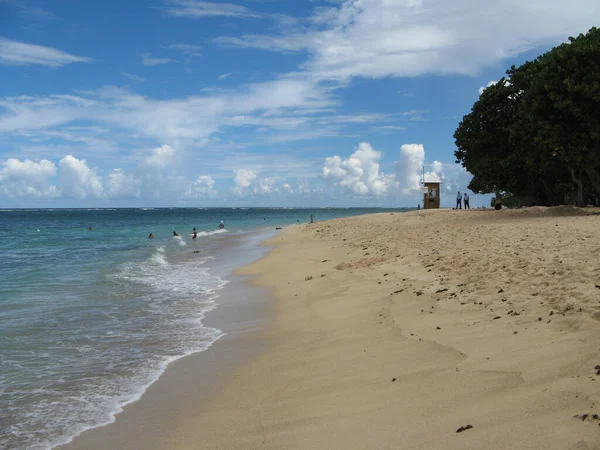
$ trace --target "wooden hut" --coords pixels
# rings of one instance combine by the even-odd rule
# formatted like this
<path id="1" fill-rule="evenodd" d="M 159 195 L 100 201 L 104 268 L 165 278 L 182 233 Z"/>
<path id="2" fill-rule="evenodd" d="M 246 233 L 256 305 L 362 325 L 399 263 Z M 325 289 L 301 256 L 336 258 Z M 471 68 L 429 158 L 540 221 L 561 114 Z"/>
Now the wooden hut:
<path id="1" fill-rule="evenodd" d="M 441 181 L 425 181 L 422 187 L 423 197 L 423 209 L 440 209 L 440 191 Z"/>

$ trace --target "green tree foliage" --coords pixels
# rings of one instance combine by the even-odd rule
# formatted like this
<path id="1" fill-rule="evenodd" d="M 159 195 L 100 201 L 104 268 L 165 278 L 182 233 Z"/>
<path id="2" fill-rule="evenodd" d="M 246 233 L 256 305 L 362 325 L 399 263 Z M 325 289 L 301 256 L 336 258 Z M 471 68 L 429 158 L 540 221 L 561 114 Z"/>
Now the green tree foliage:
<path id="1" fill-rule="evenodd" d="M 468 188 L 479 193 L 495 193 L 515 204 L 532 204 L 552 205 L 570 203 L 581 205 L 600 202 L 600 29 L 592 28 L 587 34 L 578 36 L 540 56 L 535 60 L 509 69 L 506 77 L 484 91 L 470 113 L 463 118 L 454 135 L 457 148 L 455 152 L 456 160 L 475 176 Z"/>

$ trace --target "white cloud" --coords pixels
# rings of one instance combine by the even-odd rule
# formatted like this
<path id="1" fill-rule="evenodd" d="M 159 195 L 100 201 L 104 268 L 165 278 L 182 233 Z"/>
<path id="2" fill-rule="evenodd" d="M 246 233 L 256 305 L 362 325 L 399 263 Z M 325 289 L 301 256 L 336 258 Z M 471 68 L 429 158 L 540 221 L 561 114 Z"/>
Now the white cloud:
<path id="1" fill-rule="evenodd" d="M 312 191 L 311 190 L 311 189 L 307 179 L 298 179 L 297 182 L 296 189 L 296 193 L 301 194 L 306 194 Z"/>
<path id="2" fill-rule="evenodd" d="M 419 189 L 422 176 L 421 175 L 425 158 L 425 150 L 423 144 L 402 144 L 400 152 L 400 156 L 396 168 L 396 178 L 399 184 L 400 189 L 403 194 L 410 194 L 418 191 Z"/>
<path id="3" fill-rule="evenodd" d="M 396 188 L 396 183 L 393 175 L 386 175 L 379 171 L 379 161 L 381 157 L 381 153 L 374 150 L 369 143 L 363 142 L 359 144 L 357 150 L 347 159 L 343 159 L 336 155 L 336 156 L 326 158 L 323 168 L 323 176 L 335 184 L 347 189 L 354 193 L 359 195 L 380 196 L 388 194 Z"/>
<path id="4" fill-rule="evenodd" d="M 68 155 L 62 158 L 58 165 L 46 160 L 33 161 L 10 158 L 0 163 L 0 198 L 25 200 L 62 199 L 117 201 L 130 199 L 163 200 L 187 202 L 200 199 L 210 204 L 221 200 L 213 175 L 201 175 L 191 179 L 184 175 L 186 159 L 184 153 L 168 145 L 164 145 L 145 152 L 134 167 L 128 170 L 114 168 L 103 177 L 84 160 Z M 363 199 L 376 197 L 385 203 L 392 199 L 397 204 L 412 204 L 420 198 L 419 187 L 425 155 L 423 146 L 419 144 L 402 145 L 396 173 L 384 174 L 380 168 L 381 154 L 364 141 L 347 159 L 336 156 L 327 159 L 321 169 L 324 179 L 352 194 L 341 203 L 338 190 L 324 189 L 316 173 L 317 167 L 305 167 L 306 173 L 317 186 L 310 186 L 308 178 L 296 175 L 291 179 L 290 160 L 283 159 L 273 164 L 236 156 L 231 162 L 223 161 L 224 169 L 234 163 L 248 164 L 245 168 L 233 169 L 233 177 L 225 182 L 231 182 L 232 201 L 268 205 L 302 204 L 307 206 L 333 201 L 337 204 L 367 205 Z M 425 180 L 441 180 L 445 191 L 465 190 L 472 176 L 458 165 L 435 162 L 426 165 Z M 263 169 L 269 176 L 261 175 Z"/>
<path id="5" fill-rule="evenodd" d="M 164 9 L 169 14 L 176 17 L 195 18 L 202 18 L 219 16 L 223 16 L 245 18 L 259 18 L 261 16 L 246 7 L 229 3 L 223 3 L 195 0 L 170 0 L 166 2 L 170 5 Z"/>
<path id="6" fill-rule="evenodd" d="M 55 164 L 47 160 L 43 160 L 36 162 L 27 159 L 23 161 L 13 158 L 9 158 L 8 160 L 2 163 L 3 168 L 0 172 L 0 180 L 3 181 L 13 179 L 20 179 L 35 184 L 43 184 L 50 177 L 54 176 L 56 173 L 56 168 Z"/>
<path id="7" fill-rule="evenodd" d="M 142 61 L 142 65 L 147 66 L 152 66 L 166 64 L 172 62 L 173 60 L 169 58 L 153 58 L 149 52 L 147 52 L 140 55 Z"/>
<path id="8" fill-rule="evenodd" d="M 70 197 L 80 200 L 87 198 L 100 198 L 104 197 L 104 190 L 101 178 L 97 175 L 95 170 L 88 167 L 85 159 L 78 159 L 71 155 L 67 155 L 59 161 L 59 178 L 63 196 Z"/>
<path id="9" fill-rule="evenodd" d="M 26 159 L 22 161 L 14 158 L 10 158 L 1 163 L 2 168 L 0 171 L 0 193 L 9 198 L 29 197 L 36 198 L 53 197 L 57 196 L 56 186 L 50 184 L 50 179 L 56 175 L 57 170 L 55 164 L 47 160 L 41 160 L 37 162 Z"/>
<path id="10" fill-rule="evenodd" d="M 234 169 L 234 175 L 232 192 L 237 196 L 260 195 L 265 195 L 270 194 L 273 190 L 274 185 L 277 179 L 273 177 L 261 177 L 256 171 L 247 169 Z"/>
<path id="11" fill-rule="evenodd" d="M 346 80 L 356 77 L 376 78 L 391 76 L 400 77 L 427 74 L 473 74 L 498 62 L 538 47 L 557 44 L 568 36 L 587 30 L 600 20 L 600 8 L 596 0 L 574 0 L 570 2 L 533 0 L 519 3 L 512 0 L 498 0 L 492 14 L 488 3 L 469 0 L 457 0 L 450 2 L 446 0 L 338 0 L 330 7 L 317 7 L 308 27 L 286 27 L 280 34 L 257 34 L 218 38 L 217 42 L 223 45 L 255 48 L 284 52 L 307 51 L 309 56 L 302 68 L 322 80 Z"/>
<path id="12" fill-rule="evenodd" d="M 249 191 L 252 184 L 257 177 L 257 173 L 255 171 L 246 169 L 238 169 L 234 171 L 234 186 L 233 190 L 235 194 L 240 195 L 246 195 Z"/>
<path id="13" fill-rule="evenodd" d="M 127 174 L 123 169 L 117 168 L 112 170 L 106 178 L 105 183 L 105 188 L 108 198 L 139 198 L 141 194 L 140 190 L 141 180 L 133 174 Z"/>
<path id="14" fill-rule="evenodd" d="M 215 181 L 212 176 L 206 175 L 198 176 L 194 182 L 190 184 L 190 189 L 186 192 L 185 197 L 192 198 L 214 198 L 218 196 L 218 193 L 214 187 L 215 185 Z"/>
<path id="15" fill-rule="evenodd" d="M 176 152 L 174 148 L 168 145 L 163 145 L 154 149 L 153 148 L 151 155 L 144 159 L 143 165 L 153 169 L 162 170 L 166 168 L 172 164 L 175 160 L 175 156 Z"/>
<path id="16" fill-rule="evenodd" d="M 50 67 L 60 67 L 70 63 L 83 62 L 91 62 L 91 58 L 76 56 L 54 48 L 45 46 L 30 44 L 0 37 L 0 63 L 7 65 L 40 65 Z"/>
<path id="17" fill-rule="evenodd" d="M 142 77 L 137 75 L 125 72 L 121 72 L 121 75 L 133 81 L 139 82 L 143 82 L 147 81 Z"/>
<path id="18" fill-rule="evenodd" d="M 336 156 L 327 158 L 322 170 L 325 179 L 345 189 L 359 197 L 391 197 L 402 205 L 410 205 L 418 203 L 421 198 L 420 188 L 424 175 L 425 181 L 434 181 L 442 183 L 442 187 L 446 192 L 465 191 L 473 175 L 467 172 L 460 166 L 454 163 L 448 164 L 436 160 L 432 163 L 426 163 L 425 147 L 421 144 L 405 144 L 401 145 L 399 156 L 394 174 L 385 174 L 380 171 L 379 162 L 382 154 L 373 150 L 369 144 L 364 142 L 359 145 L 359 149 L 346 159 Z M 283 186 L 284 192 L 293 192 L 293 187 L 289 184 Z"/>
<path id="19" fill-rule="evenodd" d="M 279 190 L 287 195 L 304 196 L 311 193 L 312 191 L 309 184 L 308 180 L 303 178 L 304 179 L 297 179 L 295 186 L 289 183 L 283 183 Z"/>
<path id="20" fill-rule="evenodd" d="M 406 127 L 390 125 L 384 125 L 382 126 L 374 126 L 373 128 L 375 129 L 387 131 L 402 131 L 406 130 Z"/>
<path id="21" fill-rule="evenodd" d="M 152 149 L 149 155 L 143 158 L 136 170 L 142 182 L 142 191 L 146 197 L 159 198 L 182 198 L 190 191 L 192 183 L 183 175 L 179 171 L 184 161 L 181 159 L 181 152 L 166 144 L 159 147 Z"/>
<path id="22" fill-rule="evenodd" d="M 328 110 L 335 104 L 329 91 L 306 78 L 289 76 L 267 82 L 246 85 L 236 90 L 198 95 L 180 99 L 158 100 L 136 94 L 128 90 L 110 86 L 97 91 L 80 92 L 76 95 L 22 96 L 0 98 L 0 133 L 12 134 L 30 132 L 37 130 L 59 129 L 75 121 L 85 120 L 121 131 L 131 138 L 142 139 L 147 138 L 172 145 L 185 144 L 197 147 L 206 145 L 214 133 L 229 128 L 252 126 L 268 127 L 269 131 L 280 129 L 286 131 L 285 135 L 277 136 L 280 141 L 313 138 L 316 129 L 325 129 L 313 126 L 316 119 L 310 115 Z M 294 130 L 294 134 L 289 133 L 290 128 Z"/>
<path id="23" fill-rule="evenodd" d="M 481 86 L 479 89 L 479 95 L 481 95 L 484 91 L 486 89 L 496 84 L 498 82 L 493 80 L 492 80 L 485 86 Z"/>
<path id="24" fill-rule="evenodd" d="M 161 47 L 167 49 L 174 50 L 186 56 L 201 56 L 202 47 L 197 45 L 187 44 L 173 44 L 166 46 Z"/>
<path id="25" fill-rule="evenodd" d="M 445 177 L 443 169 L 443 163 L 437 160 L 432 163 L 432 171 L 426 172 L 424 177 L 426 182 L 430 180 L 439 182 L 443 183 L 445 181 Z"/>

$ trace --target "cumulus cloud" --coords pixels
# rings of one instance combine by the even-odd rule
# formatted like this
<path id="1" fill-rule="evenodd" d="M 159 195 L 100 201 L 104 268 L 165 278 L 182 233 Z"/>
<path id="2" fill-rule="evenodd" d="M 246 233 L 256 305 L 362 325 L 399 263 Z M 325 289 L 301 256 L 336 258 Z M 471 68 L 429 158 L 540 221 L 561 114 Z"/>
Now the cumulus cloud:
<path id="1" fill-rule="evenodd" d="M 22 160 L 11 158 L 0 162 L 0 198 L 42 199 L 47 198 L 84 200 L 105 199 L 115 200 L 130 199 L 180 199 L 185 200 L 202 198 L 217 199 L 218 195 L 213 177 L 209 175 L 202 175 L 190 180 L 180 172 L 181 166 L 178 151 L 169 145 L 163 145 L 150 150 L 140 159 L 139 163 L 130 169 L 114 168 L 104 176 L 97 173 L 96 169 L 89 166 L 86 160 L 67 155 L 59 160 L 58 165 L 48 160 L 33 161 L 28 159 Z M 256 177 L 248 186 L 248 193 L 269 193 L 272 179 Z"/>
<path id="2" fill-rule="evenodd" d="M 416 192 L 420 189 L 421 175 L 425 158 L 425 150 L 423 144 L 404 144 L 401 146 L 399 159 L 396 166 L 396 178 L 399 184 L 399 188 L 403 194 L 408 194 Z"/>
<path id="3" fill-rule="evenodd" d="M 255 179 L 258 177 L 255 171 L 244 169 L 238 169 L 234 171 L 234 193 L 240 195 L 247 192 Z"/>
<path id="4" fill-rule="evenodd" d="M 14 158 L 10 158 L 1 163 L 2 169 L 0 172 L 0 191 L 5 196 L 10 198 L 27 197 L 35 198 L 54 197 L 58 195 L 56 187 L 50 183 L 50 179 L 56 175 L 57 171 L 56 165 L 52 162 L 47 160 L 42 160 L 37 162 L 26 159 L 22 161 Z"/>
<path id="5" fill-rule="evenodd" d="M 123 169 L 117 168 L 111 171 L 106 178 L 105 183 L 105 188 L 108 198 L 139 198 L 141 193 L 140 192 L 141 180 L 133 174 L 128 174 Z"/>
<path id="6" fill-rule="evenodd" d="M 270 34 L 256 34 L 218 38 L 217 42 L 224 45 L 284 52 L 308 52 L 309 57 L 302 67 L 321 80 L 345 80 L 357 77 L 415 76 L 425 74 L 473 74 L 498 62 L 538 47 L 557 43 L 572 35 L 595 26 L 600 18 L 596 0 L 546 1 L 515 2 L 511 0 L 498 0 L 491 15 L 488 3 L 469 0 L 429 0 L 337 0 L 329 7 L 318 7 L 309 21 L 309 26 L 295 27 L 280 27 L 281 32 Z"/>
<path id="7" fill-rule="evenodd" d="M 211 176 L 207 175 L 198 176 L 194 183 L 191 183 L 189 188 L 185 195 L 186 197 L 191 198 L 214 198 L 218 196 L 218 193 L 214 187 L 215 185 L 215 181 Z"/>
<path id="8" fill-rule="evenodd" d="M 265 195 L 270 194 L 273 190 L 274 185 L 277 180 L 273 177 L 261 177 L 256 171 L 247 169 L 236 169 L 234 172 L 233 186 L 232 190 L 234 194 L 238 196 L 259 195 Z"/>
<path id="9" fill-rule="evenodd" d="M 443 164 L 439 161 L 434 161 L 432 164 L 432 170 L 424 173 L 424 179 L 426 182 L 429 181 L 444 183 L 445 182 L 445 178 Z"/>
<path id="10" fill-rule="evenodd" d="M 178 198 L 185 197 L 186 193 L 190 191 L 190 186 L 191 182 L 179 172 L 182 166 L 183 160 L 181 157 L 181 152 L 169 145 L 164 144 L 151 150 L 149 154 L 143 158 L 137 168 L 137 172 L 142 184 L 142 190 L 146 197 L 159 198 Z"/>
<path id="11" fill-rule="evenodd" d="M 150 168 L 155 169 L 163 169 L 171 165 L 175 160 L 175 156 L 176 152 L 174 148 L 169 145 L 165 144 L 152 150 L 151 154 L 143 160 L 142 164 Z"/>
<path id="12" fill-rule="evenodd" d="M 4 38 L 0 38 L 0 63 L 7 65 L 38 65 L 50 67 L 60 67 L 70 63 L 83 62 L 91 62 L 91 58 L 76 56 L 54 48 L 45 46 L 30 44 Z"/>
<path id="13" fill-rule="evenodd" d="M 442 187 L 446 192 L 465 191 L 473 176 L 456 163 L 444 163 L 436 160 L 431 163 L 426 163 L 426 153 L 423 145 L 414 143 L 401 145 L 398 160 L 396 161 L 395 172 L 391 174 L 383 174 L 380 170 L 378 162 L 383 154 L 373 150 L 369 144 L 364 142 L 359 145 L 359 149 L 346 159 L 339 156 L 333 156 L 326 159 L 322 170 L 325 179 L 340 187 L 344 188 L 358 197 L 390 197 L 402 205 L 409 205 L 418 203 L 421 198 L 420 188 L 423 178 L 428 182 L 442 182 Z M 284 191 L 292 192 L 292 188 L 289 184 L 283 186 Z M 443 204 L 446 197 L 442 197 Z"/>
<path id="14" fill-rule="evenodd" d="M 335 184 L 345 188 L 358 195 L 365 196 L 400 195 L 406 196 L 418 194 L 424 174 L 425 181 L 435 181 L 444 183 L 449 181 L 444 172 L 446 165 L 438 161 L 429 164 L 425 164 L 425 147 L 421 144 L 405 144 L 401 145 L 399 157 L 396 163 L 395 173 L 387 175 L 380 172 L 379 161 L 382 154 L 372 149 L 370 144 L 363 142 L 349 158 L 345 159 L 338 156 L 328 157 L 323 167 L 324 178 L 330 180 Z M 424 167 L 429 168 L 424 173 Z M 452 186 L 456 185 L 453 181 Z"/>
<path id="15" fill-rule="evenodd" d="M 297 179 L 295 185 L 288 183 L 283 183 L 279 189 L 282 193 L 286 195 L 303 196 L 312 192 L 310 185 L 307 179 L 303 178 L 301 179 Z"/>
<path id="16" fill-rule="evenodd" d="M 100 198 L 104 197 L 104 190 L 101 178 L 97 175 L 95 170 L 88 167 L 85 159 L 79 159 L 71 155 L 67 155 L 59 161 L 59 178 L 62 194 L 64 197 L 71 197 L 80 200 L 87 198 Z"/>
<path id="17" fill-rule="evenodd" d="M 343 188 L 347 189 L 358 195 L 381 196 L 392 191 L 396 188 L 396 182 L 393 175 L 388 175 L 380 173 L 380 169 L 379 161 L 381 157 L 381 153 L 374 150 L 369 143 L 363 142 L 358 145 L 357 150 L 346 159 L 336 156 L 326 158 L 322 171 L 324 178 Z"/>

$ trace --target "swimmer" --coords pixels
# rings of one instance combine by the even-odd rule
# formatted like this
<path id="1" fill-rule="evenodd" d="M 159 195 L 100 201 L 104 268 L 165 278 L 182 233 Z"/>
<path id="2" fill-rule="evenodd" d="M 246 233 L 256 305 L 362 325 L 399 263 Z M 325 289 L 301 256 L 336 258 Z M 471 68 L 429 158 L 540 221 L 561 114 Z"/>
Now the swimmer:
<path id="1" fill-rule="evenodd" d="M 149 239 L 153 239 L 154 237 L 153 233 L 150 233 L 148 237 Z"/>
<path id="2" fill-rule="evenodd" d="M 219 225 L 219 229 L 223 229 L 225 226 L 223 221 L 221 221 Z"/>
<path id="3" fill-rule="evenodd" d="M 179 235 L 175 232 L 177 231 L 173 231 L 173 237 L 178 237 Z"/>
<path id="4" fill-rule="evenodd" d="M 192 239 L 196 239 L 197 237 L 197 233 L 196 228 L 193 228 L 193 234 Z"/>
<path id="5" fill-rule="evenodd" d="M 89 231 L 92 231 L 92 227 L 90 225 L 88 228 Z"/>

